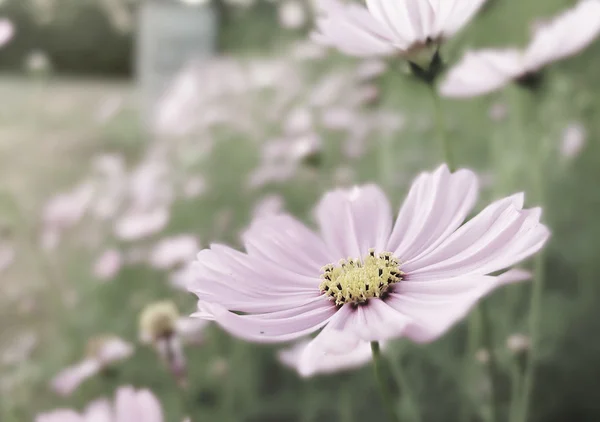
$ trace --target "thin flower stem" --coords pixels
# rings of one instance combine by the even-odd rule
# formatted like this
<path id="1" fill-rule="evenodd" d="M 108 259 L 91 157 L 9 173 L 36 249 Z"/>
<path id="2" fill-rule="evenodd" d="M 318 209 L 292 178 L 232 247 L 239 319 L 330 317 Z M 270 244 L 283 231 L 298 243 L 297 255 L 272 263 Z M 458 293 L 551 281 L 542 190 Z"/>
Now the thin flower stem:
<path id="1" fill-rule="evenodd" d="M 390 422 L 400 422 L 393 404 L 389 390 L 386 385 L 386 375 L 384 371 L 379 342 L 371 342 L 371 348 L 376 379 L 379 386 L 381 398 L 389 418 Z"/>
<path id="2" fill-rule="evenodd" d="M 421 422 L 422 419 L 419 407 L 414 400 L 414 395 L 411 389 L 411 385 L 406 376 L 401 364 L 401 356 L 399 356 L 395 359 L 391 359 L 391 368 L 395 378 L 402 393 L 404 402 L 403 404 L 407 406 L 409 410 L 408 414 L 409 414 L 413 422 Z"/>
<path id="3" fill-rule="evenodd" d="M 442 148 L 444 159 L 450 170 L 453 171 L 456 169 L 452 147 L 450 140 L 447 134 L 444 111 L 441 103 L 441 99 L 433 83 L 430 83 L 429 86 L 434 105 L 434 110 L 436 125 L 437 136 L 439 139 Z"/>
<path id="4" fill-rule="evenodd" d="M 542 299 L 544 286 L 545 270 L 545 255 L 542 249 L 537 255 L 534 262 L 534 282 L 532 288 L 530 311 L 530 331 L 531 343 L 528 363 L 525 370 L 523 385 L 522 403 L 518 421 L 525 422 L 529 419 L 530 404 L 534 388 L 534 377 L 535 375 L 537 351 L 539 343 L 539 331 L 541 319 Z"/>
<path id="5" fill-rule="evenodd" d="M 488 306 L 486 302 L 481 302 L 477 314 L 479 315 L 484 347 L 488 350 L 489 356 L 489 360 L 487 365 L 491 388 L 491 392 L 492 422 L 499 422 L 503 421 L 501 409 L 501 401 L 499 383 L 499 379 L 500 373 L 494 349 L 493 334 L 493 326 L 489 312 Z"/>
<path id="6" fill-rule="evenodd" d="M 509 410 L 509 414 L 508 421 L 515 421 L 517 420 L 519 408 L 518 407 L 519 401 L 519 397 L 521 397 L 522 373 L 522 369 L 519 364 L 518 359 L 515 357 L 512 362 L 511 367 L 511 398 Z"/>
<path id="7" fill-rule="evenodd" d="M 519 415 L 517 422 L 527 422 L 529 418 L 530 406 L 534 389 L 534 380 L 537 361 L 537 356 L 541 324 L 542 308 L 542 301 L 544 288 L 545 270 L 545 249 L 542 249 L 536 256 L 534 262 L 534 276 L 530 301 L 530 305 L 529 326 L 531 342 L 528 362 L 525 369 L 522 392 L 522 398 Z M 537 158 L 537 163 L 533 167 L 533 177 L 534 187 L 537 195 L 536 199 L 539 206 L 543 207 L 545 202 L 544 169 L 546 154 L 545 138 L 541 138 L 536 145 L 536 148 L 532 155 Z M 537 99 L 532 92 L 531 94 L 532 98 L 529 100 L 533 101 Z M 540 104 L 535 104 L 538 108 Z"/>

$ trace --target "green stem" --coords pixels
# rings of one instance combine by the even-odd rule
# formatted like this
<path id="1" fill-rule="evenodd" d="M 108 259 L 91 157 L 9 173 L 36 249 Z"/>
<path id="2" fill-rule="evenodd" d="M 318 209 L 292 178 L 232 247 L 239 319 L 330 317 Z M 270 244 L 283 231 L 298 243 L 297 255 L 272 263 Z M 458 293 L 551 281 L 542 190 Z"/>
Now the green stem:
<path id="1" fill-rule="evenodd" d="M 421 422 L 422 419 L 419 407 L 414 400 L 414 395 L 412 394 L 411 385 L 404 373 L 401 363 L 401 356 L 402 352 L 395 359 L 391 359 L 391 369 L 402 393 L 404 401 L 404 405 L 408 408 L 410 417 L 413 422 Z"/>
<path id="2" fill-rule="evenodd" d="M 524 376 L 520 410 L 517 421 L 526 422 L 529 420 L 529 415 L 531 402 L 534 389 L 534 380 L 537 361 L 537 355 L 540 339 L 541 320 L 542 312 L 542 301 L 544 288 L 545 270 L 545 249 L 542 249 L 536 256 L 534 262 L 534 275 L 530 303 L 529 327 L 531 342 L 527 365 L 524 372 Z M 531 149 L 531 156 L 536 158 L 535 165 L 532 166 L 533 174 L 533 183 L 536 196 L 536 201 L 539 206 L 544 207 L 545 203 L 545 181 L 544 176 L 545 164 L 548 151 L 547 141 L 546 137 L 536 139 L 535 145 Z M 535 92 L 528 92 L 529 96 L 528 98 L 537 112 L 533 122 L 540 124 L 539 117 L 541 113 L 539 109 L 541 106 Z"/>
<path id="3" fill-rule="evenodd" d="M 379 387 L 382 400 L 390 421 L 395 422 L 400 422 L 395 409 L 390 392 L 386 384 L 386 375 L 382 365 L 383 361 L 382 360 L 379 342 L 375 341 L 371 343 L 371 348 L 373 360 L 375 376 Z"/>
<path id="4" fill-rule="evenodd" d="M 440 97 L 433 83 L 430 83 L 429 86 L 433 101 L 437 136 L 440 142 L 442 149 L 444 158 L 451 172 L 454 171 L 456 168 L 451 144 L 446 130 L 445 117 Z"/>
<path id="5" fill-rule="evenodd" d="M 537 353 L 537 349 L 539 344 L 539 331 L 541 318 L 542 298 L 545 273 L 545 256 L 543 251 L 540 251 L 535 259 L 534 266 L 534 281 L 532 289 L 530 311 L 530 328 L 531 344 L 529 354 L 529 360 L 525 372 L 523 384 L 521 408 L 518 421 L 527 422 L 529 417 L 530 404 L 534 388 L 534 379 Z"/>
<path id="6" fill-rule="evenodd" d="M 501 401 L 499 383 L 499 379 L 500 373 L 494 349 L 493 332 L 493 325 L 489 313 L 487 302 L 482 302 L 479 306 L 477 314 L 479 315 L 483 338 L 483 343 L 489 354 L 489 361 L 487 365 L 491 387 L 491 392 L 492 422 L 502 422 Z"/>
<path id="7" fill-rule="evenodd" d="M 511 398 L 509 410 L 509 421 L 516 421 L 517 419 L 519 409 L 518 406 L 521 395 L 522 372 L 522 368 L 519 364 L 518 357 L 514 357 L 512 361 L 511 368 Z"/>

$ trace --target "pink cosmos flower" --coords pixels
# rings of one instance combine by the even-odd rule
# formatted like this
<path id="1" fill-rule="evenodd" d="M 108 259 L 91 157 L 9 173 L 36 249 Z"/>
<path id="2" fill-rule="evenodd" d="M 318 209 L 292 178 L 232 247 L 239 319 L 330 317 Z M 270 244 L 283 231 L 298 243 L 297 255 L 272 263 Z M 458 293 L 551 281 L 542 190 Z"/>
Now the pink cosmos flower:
<path id="1" fill-rule="evenodd" d="M 94 263 L 93 270 L 93 275 L 101 281 L 107 281 L 115 278 L 121 269 L 123 262 L 123 255 L 118 249 L 108 249 L 101 254 Z"/>
<path id="2" fill-rule="evenodd" d="M 452 36 L 462 28 L 477 12 L 485 0 L 366 0 L 367 8 L 351 3 L 343 3 L 337 0 L 327 0 L 320 3 L 322 14 L 317 21 L 317 31 L 314 35 L 314 40 L 335 48 L 346 54 L 363 57 L 397 54 L 410 55 Z"/>
<path id="3" fill-rule="evenodd" d="M 200 248 L 198 240 L 195 235 L 187 234 L 180 235 L 164 238 L 154 246 L 149 258 L 149 263 L 153 268 L 160 269 L 170 269 L 180 264 L 188 262 L 195 256 Z"/>
<path id="4" fill-rule="evenodd" d="M 570 9 L 548 22 L 538 25 L 532 40 L 526 50 L 521 50 L 513 48 L 501 49 L 489 49 L 467 52 L 461 61 L 449 71 L 445 79 L 440 86 L 440 91 L 442 95 L 456 98 L 477 96 L 489 93 L 504 87 L 511 82 L 539 72 L 542 68 L 554 62 L 576 54 L 592 43 L 600 33 L 600 0 L 583 0 L 576 6 Z"/>
<path id="5" fill-rule="evenodd" d="M 13 38 L 15 30 L 14 31 L 14 26 L 10 20 L 5 18 L 0 18 L 0 47 L 6 44 Z"/>
<path id="6" fill-rule="evenodd" d="M 65 369 L 55 376 L 51 382 L 52 389 L 58 394 L 62 396 L 67 396 L 73 393 L 79 386 L 83 382 L 99 373 L 104 369 L 117 362 L 127 359 L 134 353 L 134 346 L 119 337 L 113 336 L 101 337 L 92 338 L 88 344 L 88 356 L 84 359 L 76 364 Z"/>
<path id="7" fill-rule="evenodd" d="M 113 405 L 106 400 L 99 400 L 91 403 L 83 413 L 78 413 L 73 410 L 65 409 L 61 409 L 38 415 L 34 421 L 39 422 L 130 422 L 163 422 L 164 420 L 162 409 L 160 404 L 154 395 L 148 390 L 136 390 L 131 387 L 122 387 L 116 391 L 115 400 Z"/>
<path id="8" fill-rule="evenodd" d="M 452 174 L 444 164 L 432 173 L 423 173 L 415 180 L 395 222 L 387 198 L 377 186 L 369 185 L 326 193 L 316 209 L 316 218 L 321 232 L 317 234 L 289 215 L 272 216 L 255 221 L 244 237 L 246 254 L 216 243 L 198 254 L 195 278 L 187 288 L 199 297 L 198 311 L 194 316 L 215 321 L 228 332 L 245 340 L 269 343 L 290 341 L 323 329 L 313 341 L 314 347 L 306 349 L 327 353 L 346 352 L 366 341 L 382 341 L 403 336 L 418 342 L 430 342 L 441 336 L 455 323 L 460 320 L 479 299 L 503 284 L 524 279 L 524 273 L 510 271 L 502 276 L 491 275 L 529 257 L 541 249 L 549 237 L 549 230 L 539 222 L 541 209 L 523 209 L 524 194 L 517 194 L 494 202 L 469 221 L 464 223 L 476 202 L 479 181 L 474 173 L 463 169 Z"/>

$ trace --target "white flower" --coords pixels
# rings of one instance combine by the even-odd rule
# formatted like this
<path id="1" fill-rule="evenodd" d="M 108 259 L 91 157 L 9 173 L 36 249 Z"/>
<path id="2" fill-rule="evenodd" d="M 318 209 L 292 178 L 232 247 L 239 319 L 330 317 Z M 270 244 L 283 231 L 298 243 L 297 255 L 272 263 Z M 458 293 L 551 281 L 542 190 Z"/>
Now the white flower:
<path id="1" fill-rule="evenodd" d="M 113 249 L 107 249 L 96 261 L 93 268 L 93 273 L 95 277 L 102 281 L 113 279 L 117 275 L 121 268 L 123 263 L 123 257 L 120 251 Z"/>
<path id="2" fill-rule="evenodd" d="M 114 229 L 116 236 L 121 239 L 127 241 L 138 240 L 161 231 L 168 224 L 170 215 L 169 210 L 165 208 L 158 208 L 148 212 L 135 212 L 127 214 L 120 218 L 116 223 Z"/>
<path id="3" fill-rule="evenodd" d="M 69 395 L 85 380 L 97 374 L 103 369 L 116 362 L 126 359 L 132 355 L 134 350 L 131 344 L 115 336 L 99 336 L 91 339 L 88 344 L 88 356 L 83 360 L 76 364 L 61 371 L 51 382 L 52 389 L 59 394 L 64 396 Z"/>
<path id="4" fill-rule="evenodd" d="M 193 260 L 200 248 L 199 243 L 196 237 L 192 235 L 180 235 L 163 239 L 155 245 L 150 255 L 150 265 L 157 269 L 169 269 L 183 263 Z"/>
<path id="5" fill-rule="evenodd" d="M 10 20 L 5 18 L 0 18 L 0 47 L 6 44 L 11 40 L 14 35 L 14 26 Z"/>
<path id="6" fill-rule="evenodd" d="M 563 132 L 562 137 L 562 141 L 560 147 L 560 152 L 563 157 L 568 158 L 572 158 L 578 155 L 585 146 L 586 140 L 587 132 L 583 124 L 575 122 L 568 125 Z"/>
<path id="7" fill-rule="evenodd" d="M 278 10 L 279 21 L 282 27 L 290 29 L 296 29 L 301 27 L 305 24 L 306 20 L 306 11 L 303 5 L 300 1 L 296 0 L 287 0 L 279 5 Z"/>
<path id="8" fill-rule="evenodd" d="M 48 413 L 40 414 L 36 416 L 35 422 L 163 422 L 163 412 L 160 404 L 154 395 L 148 390 L 135 390 L 131 387 L 120 387 L 117 392 L 113 406 L 106 400 L 98 400 L 91 403 L 84 412 L 80 414 L 71 409 L 59 409 Z"/>
<path id="9" fill-rule="evenodd" d="M 398 54 L 406 56 L 452 36 L 470 20 L 486 0 L 367 0 L 367 8 L 351 3 L 345 4 L 337 0 L 327 0 L 321 2 L 322 15 L 317 21 L 317 31 L 314 35 L 314 39 L 326 45 L 334 47 L 347 54 L 357 56 L 372 56 Z"/>
<path id="10" fill-rule="evenodd" d="M 485 94 L 501 88 L 513 81 L 538 72 L 545 66 L 550 63 L 578 53 L 592 42 L 600 32 L 600 0 L 583 0 L 575 7 L 565 12 L 547 23 L 539 25 L 531 42 L 525 50 L 513 49 L 487 49 L 466 53 L 462 60 L 450 71 L 440 87 L 441 94 L 450 97 L 468 97 Z"/>

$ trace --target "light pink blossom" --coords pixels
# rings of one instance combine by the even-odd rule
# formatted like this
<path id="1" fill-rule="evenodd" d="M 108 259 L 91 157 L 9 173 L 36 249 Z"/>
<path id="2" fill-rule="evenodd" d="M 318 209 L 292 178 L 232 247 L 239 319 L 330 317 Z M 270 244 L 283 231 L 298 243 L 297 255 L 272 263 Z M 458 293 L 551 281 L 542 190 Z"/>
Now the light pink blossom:
<path id="1" fill-rule="evenodd" d="M 14 34 L 14 26 L 10 20 L 5 18 L 0 18 L 0 47 L 6 44 L 13 38 Z"/>
<path id="2" fill-rule="evenodd" d="M 302 27 L 305 23 L 307 18 L 306 15 L 306 11 L 302 2 L 297 0 L 288 0 L 281 3 L 278 7 L 278 15 L 280 24 L 283 28 L 292 29 L 296 29 Z"/>
<path id="3" fill-rule="evenodd" d="M 365 57 L 397 54 L 408 55 L 452 36 L 462 28 L 477 12 L 485 0 L 438 0 L 434 1 L 414 0 L 366 0 L 367 8 L 351 3 L 343 3 L 337 0 L 327 0 L 320 3 L 322 13 L 317 22 L 317 30 L 313 36 L 314 40 L 338 49 L 344 53 L 351 55 Z"/>
<path id="4" fill-rule="evenodd" d="M 102 281 L 113 279 L 119 272 L 123 264 L 123 256 L 120 251 L 113 249 L 107 249 L 96 261 L 93 268 L 93 273 L 95 277 Z"/>
<path id="5" fill-rule="evenodd" d="M 38 422 L 152 422 L 164 422 L 162 409 L 160 404 L 154 395 L 149 390 L 136 390 L 131 387 L 122 387 L 117 390 L 113 405 L 106 400 L 98 400 L 93 402 L 81 413 L 68 409 L 60 409 L 50 412 L 38 415 L 34 421 Z"/>
<path id="6" fill-rule="evenodd" d="M 169 269 L 186 262 L 192 260 L 200 248 L 198 240 L 194 235 L 180 235 L 163 239 L 155 245 L 150 255 L 150 265 L 157 269 Z"/>
<path id="7" fill-rule="evenodd" d="M 88 356 L 78 363 L 65 369 L 55 376 L 51 382 L 52 389 L 58 394 L 64 396 L 70 395 L 78 388 L 81 383 L 97 374 L 103 369 L 119 361 L 129 358 L 133 353 L 134 349 L 131 344 L 115 336 L 92 338 L 89 344 Z"/>
<path id="8" fill-rule="evenodd" d="M 440 91 L 442 95 L 450 97 L 470 97 L 485 94 L 500 89 L 511 82 L 538 72 L 548 64 L 576 54 L 589 45 L 600 33 L 600 0 L 583 0 L 576 6 L 546 23 L 539 24 L 531 42 L 525 50 L 521 50 L 513 48 L 505 49 L 486 49 L 477 51 L 467 52 L 461 61 L 449 71 L 445 79 L 441 84 Z"/>
<path id="9" fill-rule="evenodd" d="M 128 241 L 138 240 L 150 236 L 159 232 L 165 228 L 169 221 L 170 213 L 168 209 L 164 208 L 157 208 L 147 212 L 133 212 L 126 214 L 119 219 L 115 224 L 114 230 L 117 237 L 123 240 Z"/>
<path id="10" fill-rule="evenodd" d="M 576 157 L 581 151 L 585 147 L 587 132 L 583 124 L 576 122 L 570 124 L 564 129 L 560 146 L 560 152 L 562 156 L 568 159 Z"/>
<path id="11" fill-rule="evenodd" d="M 406 337 L 417 342 L 430 342 L 441 336 L 463 317 L 478 300 L 504 284 L 524 279 L 523 272 L 510 271 L 500 276 L 491 275 L 527 258 L 541 249 L 549 237 L 549 230 L 539 222 L 541 208 L 523 209 L 524 195 L 518 194 L 496 201 L 464 224 L 477 199 L 478 180 L 474 173 L 463 169 L 452 174 L 444 164 L 433 173 L 423 173 L 415 180 L 395 222 L 386 196 L 377 186 L 369 185 L 326 193 L 316 209 L 316 218 L 321 232 L 317 234 L 289 215 L 279 215 L 256 220 L 244 237 L 246 254 L 216 243 L 200 252 L 196 264 L 196 278 L 187 288 L 199 297 L 197 317 L 213 320 L 231 334 L 246 340 L 269 343 L 290 341 L 323 329 L 313 341 L 316 345 L 310 349 L 324 353 L 339 353 L 362 342 L 383 341 L 398 337 Z"/>

